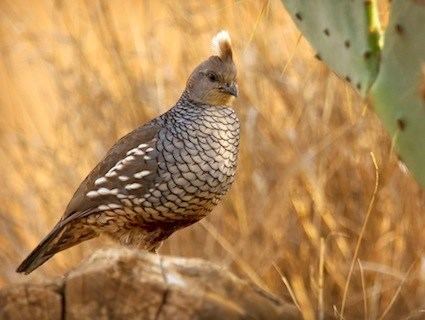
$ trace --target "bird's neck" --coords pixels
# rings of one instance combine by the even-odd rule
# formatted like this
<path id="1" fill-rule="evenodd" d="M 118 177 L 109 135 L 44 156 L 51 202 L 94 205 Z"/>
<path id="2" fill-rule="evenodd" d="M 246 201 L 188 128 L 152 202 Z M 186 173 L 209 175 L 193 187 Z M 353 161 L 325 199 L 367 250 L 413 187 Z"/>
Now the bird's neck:
<path id="1" fill-rule="evenodd" d="M 221 117 L 233 112 L 232 108 L 223 107 L 219 107 L 212 105 L 205 104 L 197 101 L 191 98 L 190 93 L 185 90 L 174 106 L 160 117 L 165 120 L 165 121 L 179 119 L 193 120 L 202 118 L 206 116 L 213 116 L 213 115 Z"/>
<path id="2" fill-rule="evenodd" d="M 207 108 L 210 106 L 201 103 L 195 100 L 191 97 L 190 92 L 186 89 L 185 89 L 175 105 L 174 108 L 182 109 L 186 109 L 188 111 L 195 109 L 203 108 Z"/>

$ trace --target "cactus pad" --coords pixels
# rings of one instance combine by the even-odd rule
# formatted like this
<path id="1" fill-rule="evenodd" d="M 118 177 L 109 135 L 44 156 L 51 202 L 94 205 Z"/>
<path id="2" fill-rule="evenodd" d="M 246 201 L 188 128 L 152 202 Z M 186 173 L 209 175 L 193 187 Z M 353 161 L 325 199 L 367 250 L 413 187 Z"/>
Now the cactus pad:
<path id="1" fill-rule="evenodd" d="M 379 45 L 380 37 L 380 28 L 375 1 L 323 0 L 281 0 L 290 13 L 294 21 L 301 31 L 317 52 L 317 57 L 324 61 L 339 76 L 352 84 L 361 94 L 365 96 L 376 77 L 378 70 L 380 49 Z"/>
<path id="2" fill-rule="evenodd" d="M 385 33 L 385 44 L 382 54 L 382 61 L 378 77 L 371 90 L 371 100 L 377 113 L 390 133 L 394 138 L 396 148 L 401 158 L 420 183 L 425 187 L 425 0 L 392 0 L 390 20 Z"/>

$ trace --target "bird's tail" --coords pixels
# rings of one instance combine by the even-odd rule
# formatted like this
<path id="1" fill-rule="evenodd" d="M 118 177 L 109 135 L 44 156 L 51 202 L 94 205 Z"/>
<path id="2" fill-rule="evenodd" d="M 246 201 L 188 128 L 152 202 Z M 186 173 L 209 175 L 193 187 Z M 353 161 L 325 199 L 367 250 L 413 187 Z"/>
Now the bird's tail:
<path id="1" fill-rule="evenodd" d="M 63 224 L 59 223 L 38 245 L 20 265 L 15 272 L 28 274 L 40 266 L 52 257 L 56 253 L 71 247 L 83 241 L 96 237 L 98 235 L 92 230 L 87 229 L 83 232 L 79 232 L 78 236 L 72 231 L 73 227 L 72 224 Z"/>

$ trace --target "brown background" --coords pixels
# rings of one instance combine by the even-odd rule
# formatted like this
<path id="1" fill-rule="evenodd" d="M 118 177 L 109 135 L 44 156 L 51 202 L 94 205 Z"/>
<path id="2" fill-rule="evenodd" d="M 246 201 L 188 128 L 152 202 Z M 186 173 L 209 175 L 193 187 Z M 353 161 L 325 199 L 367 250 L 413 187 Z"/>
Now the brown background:
<path id="1" fill-rule="evenodd" d="M 289 296 L 288 289 L 278 272 L 286 279 L 305 317 L 315 318 L 320 312 L 333 316 L 334 304 L 339 310 L 356 242 L 375 187 L 375 170 L 370 153 L 377 158 L 379 178 L 378 190 L 347 296 L 346 319 L 378 318 L 389 309 L 388 318 L 399 319 L 418 312 L 424 306 L 425 194 L 399 164 L 391 146 L 391 140 L 369 106 L 358 98 L 352 89 L 314 58 L 314 53 L 299 33 L 279 1 L 159 1 L 99 0 L 49 1 L 1 0 L 0 8 L 0 286 L 24 279 L 13 272 L 16 266 L 56 222 L 78 184 L 117 139 L 136 126 L 163 112 L 176 101 L 192 68 L 210 54 L 210 38 L 223 27 L 231 32 L 238 67 L 240 96 L 234 104 L 243 126 L 241 154 L 237 181 L 223 203 L 206 220 L 172 236 L 160 251 L 165 254 L 204 258 L 229 267 L 235 272 L 283 296 Z M 32 275 L 34 279 L 61 275 L 97 248 L 112 245 L 103 238 L 59 254 Z M 382 0 L 383 18 L 387 9 Z"/>

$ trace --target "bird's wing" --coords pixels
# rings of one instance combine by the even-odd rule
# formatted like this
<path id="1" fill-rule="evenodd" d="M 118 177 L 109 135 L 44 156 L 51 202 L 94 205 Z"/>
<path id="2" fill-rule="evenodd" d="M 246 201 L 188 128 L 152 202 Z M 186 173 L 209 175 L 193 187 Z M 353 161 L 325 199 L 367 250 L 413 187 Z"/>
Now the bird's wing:
<path id="1" fill-rule="evenodd" d="M 120 139 L 108 152 L 105 157 L 90 173 L 81 184 L 73 196 L 66 209 L 62 220 L 72 220 L 81 216 L 81 213 L 91 213 L 106 210 L 101 207 L 110 204 L 119 204 L 121 199 L 129 196 L 132 197 L 145 194 L 154 184 L 154 180 L 157 175 L 158 165 L 157 161 L 156 136 L 161 127 L 157 121 L 152 121 L 136 129 Z"/>

